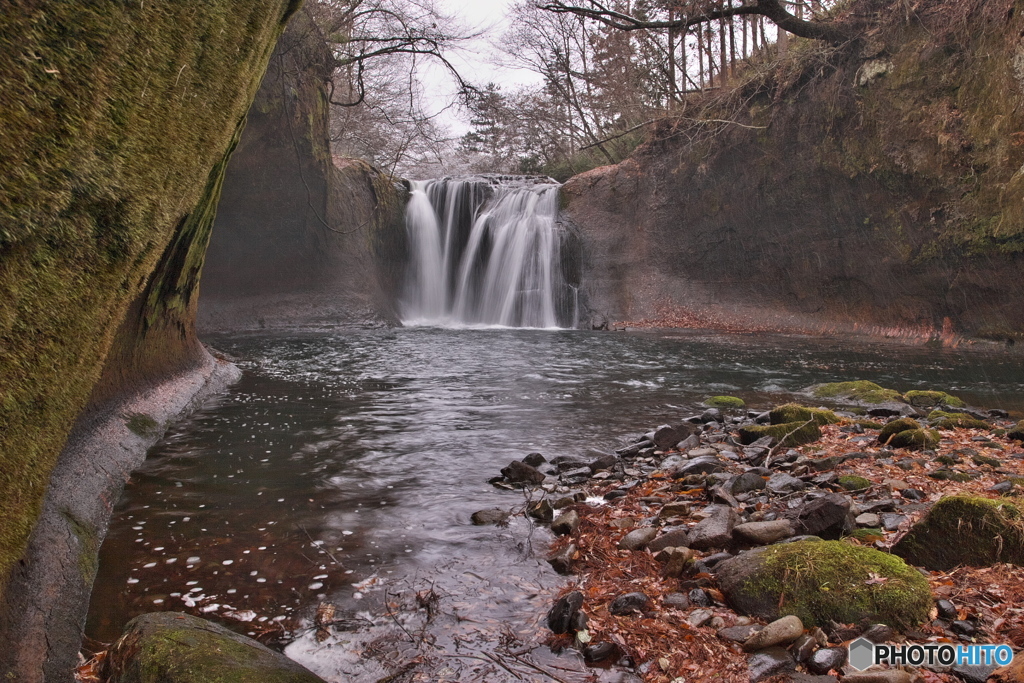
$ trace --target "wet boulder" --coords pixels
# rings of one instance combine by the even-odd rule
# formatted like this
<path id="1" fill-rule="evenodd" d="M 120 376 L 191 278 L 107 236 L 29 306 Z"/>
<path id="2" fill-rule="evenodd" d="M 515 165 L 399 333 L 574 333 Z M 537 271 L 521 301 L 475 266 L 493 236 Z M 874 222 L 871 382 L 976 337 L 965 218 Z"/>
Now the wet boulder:
<path id="1" fill-rule="evenodd" d="M 572 591 L 556 600 L 547 616 L 548 628 L 556 634 L 563 634 L 576 630 L 579 620 L 580 610 L 584 601 L 584 595 L 578 591 Z"/>
<path id="2" fill-rule="evenodd" d="M 569 509 L 563 512 L 551 522 L 551 531 L 557 535 L 568 535 L 574 533 L 578 529 L 580 521 L 578 513 L 574 510 Z"/>
<path id="3" fill-rule="evenodd" d="M 513 461 L 506 467 L 501 470 L 501 474 L 511 483 L 515 484 L 530 485 L 539 485 L 544 481 L 545 475 L 532 466 L 522 461 Z"/>
<path id="4" fill-rule="evenodd" d="M 660 450 L 668 450 L 675 447 L 679 443 L 695 432 L 697 428 L 693 425 L 688 423 L 677 426 L 662 425 L 656 429 L 651 440 L 656 448 Z"/>
<path id="5" fill-rule="evenodd" d="M 1007 499 L 991 499 L 967 495 L 948 496 L 935 503 L 926 515 L 892 548 L 892 552 L 910 563 L 932 570 L 946 571 L 960 565 L 980 567 L 1002 562 L 1024 566 L 1024 516 L 1017 504 Z"/>
<path id="6" fill-rule="evenodd" d="M 104 672 L 109 683 L 232 683 L 236 681 L 259 681 L 267 683 L 323 683 L 322 679 L 295 662 L 257 642 L 214 623 L 183 613 L 164 612 L 141 615 L 129 622 L 122 636 L 109 650 Z"/>
<path id="7" fill-rule="evenodd" d="M 471 521 L 473 525 L 481 526 L 486 525 L 500 525 L 506 523 L 510 516 L 509 511 L 501 509 L 495 508 L 493 509 L 488 509 L 475 512 L 471 515 Z"/>
<path id="8" fill-rule="evenodd" d="M 645 594 L 641 592 L 632 592 L 616 597 L 609 605 L 608 610 L 612 615 L 619 616 L 625 616 L 636 613 L 641 613 L 648 610 L 651 604 L 650 598 Z"/>
<path id="9" fill-rule="evenodd" d="M 784 615 L 796 615 L 807 627 L 834 622 L 841 623 L 884 623 L 900 628 L 915 626 L 925 621 L 932 606 L 932 599 L 928 582 L 920 573 L 897 557 L 876 550 L 839 541 L 800 541 L 755 549 L 719 563 L 715 568 L 720 588 L 731 606 L 742 614 L 774 620 Z"/>
<path id="10" fill-rule="evenodd" d="M 1023 421 L 1018 422 L 1016 426 L 1006 433 L 1006 437 L 1011 440 L 1024 441 L 1024 419 Z"/>

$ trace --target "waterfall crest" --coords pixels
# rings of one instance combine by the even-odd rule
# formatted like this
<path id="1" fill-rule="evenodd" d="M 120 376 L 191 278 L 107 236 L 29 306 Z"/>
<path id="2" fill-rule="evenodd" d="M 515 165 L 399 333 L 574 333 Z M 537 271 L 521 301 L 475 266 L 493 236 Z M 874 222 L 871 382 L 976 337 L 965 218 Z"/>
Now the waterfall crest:
<path id="1" fill-rule="evenodd" d="M 573 303 L 565 304 L 567 288 L 561 272 L 561 244 L 564 234 L 556 223 L 559 184 L 535 179 L 495 176 L 414 181 L 406 215 L 410 257 L 401 309 L 404 324 L 451 326 L 471 325 L 550 328 L 575 324 Z"/>

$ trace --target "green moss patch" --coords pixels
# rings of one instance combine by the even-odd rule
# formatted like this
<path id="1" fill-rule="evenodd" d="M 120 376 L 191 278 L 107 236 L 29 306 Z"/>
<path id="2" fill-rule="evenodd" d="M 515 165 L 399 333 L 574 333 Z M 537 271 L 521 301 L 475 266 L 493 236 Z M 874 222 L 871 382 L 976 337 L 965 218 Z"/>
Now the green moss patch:
<path id="1" fill-rule="evenodd" d="M 963 413 L 952 413 L 939 410 L 934 410 L 929 414 L 927 419 L 934 428 L 950 430 L 953 429 L 981 429 L 986 430 L 991 429 L 991 425 L 984 421 Z"/>
<path id="2" fill-rule="evenodd" d="M 911 563 L 932 570 L 947 571 L 959 565 L 987 566 L 1001 561 L 1024 566 L 1024 515 L 1015 502 L 1008 499 L 991 499 L 968 495 L 945 497 L 933 505 L 926 516 L 920 521 L 892 548 L 892 552 Z"/>
<path id="3" fill-rule="evenodd" d="M 911 405 L 918 407 L 930 407 L 947 406 L 961 408 L 965 407 L 965 403 L 960 399 L 947 393 L 939 391 L 933 391 L 913 390 L 907 392 L 904 396 L 905 400 Z"/>
<path id="4" fill-rule="evenodd" d="M 747 580 L 745 591 L 768 596 L 778 604 L 779 614 L 796 614 L 806 626 L 825 625 L 832 621 L 840 623 L 856 623 L 866 619 L 900 628 L 912 627 L 926 620 L 933 602 L 928 583 L 921 574 L 897 557 L 869 548 L 855 546 L 843 541 L 786 543 L 768 548 L 757 568 Z"/>
<path id="5" fill-rule="evenodd" d="M 740 442 L 745 445 L 752 443 L 766 436 L 771 436 L 783 447 L 793 447 L 812 443 L 821 438 L 821 432 L 817 423 L 812 420 L 773 425 L 754 425 L 743 427 L 739 430 Z"/>
<path id="6" fill-rule="evenodd" d="M 973 479 L 969 474 L 948 469 L 939 469 L 928 474 L 929 477 L 940 481 L 954 481 L 960 483 L 965 483 L 970 481 Z"/>
<path id="7" fill-rule="evenodd" d="M 818 398 L 826 398 L 843 399 L 872 404 L 878 404 L 892 402 L 902 402 L 902 394 L 893 390 L 884 388 L 872 382 L 861 380 L 817 385 L 811 388 L 812 394 Z"/>
<path id="8" fill-rule="evenodd" d="M 131 413 L 124 416 L 126 427 L 135 434 L 141 437 L 147 437 L 155 433 L 159 426 L 157 422 L 150 415 L 142 413 Z"/>
<path id="9" fill-rule="evenodd" d="M 812 420 L 821 426 L 828 424 L 836 424 L 842 420 L 832 410 L 810 408 L 794 403 L 779 406 L 770 411 L 770 423 L 774 425 L 808 421 Z"/>
<path id="10" fill-rule="evenodd" d="M 704 404 L 709 407 L 732 409 L 745 408 L 745 403 L 741 398 L 730 396 L 715 396 L 709 398 L 704 401 Z"/>
<path id="11" fill-rule="evenodd" d="M 890 441 L 892 437 L 901 432 L 909 430 L 915 430 L 920 428 L 919 423 L 911 418 L 901 418 L 896 420 L 891 421 L 883 426 L 878 436 L 878 442 L 882 444 L 886 444 Z"/>
<path id="12" fill-rule="evenodd" d="M 842 488 L 849 491 L 862 490 L 870 487 L 872 483 L 870 480 L 860 476 L 852 475 L 839 476 L 836 483 Z"/>
<path id="13" fill-rule="evenodd" d="M 894 448 L 903 448 L 915 450 L 928 449 L 934 449 L 939 445 L 940 439 L 940 435 L 934 430 L 922 429 L 918 428 L 899 432 L 889 439 L 888 445 Z"/>

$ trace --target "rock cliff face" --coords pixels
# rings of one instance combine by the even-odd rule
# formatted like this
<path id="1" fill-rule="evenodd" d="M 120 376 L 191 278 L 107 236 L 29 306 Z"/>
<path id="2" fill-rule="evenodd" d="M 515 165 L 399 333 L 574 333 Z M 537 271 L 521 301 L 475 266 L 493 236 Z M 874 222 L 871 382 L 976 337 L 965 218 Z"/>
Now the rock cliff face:
<path id="1" fill-rule="evenodd" d="M 1024 46 L 1024 2 L 920 0 L 909 15 L 885 0 L 858 0 L 849 10 L 853 16 L 881 18 L 858 43 L 836 50 L 799 42 L 788 55 L 767 58 L 743 72 L 729 92 L 688 105 L 682 116 L 659 123 L 649 141 L 624 162 L 575 177 L 564 186 L 564 214 L 583 233 L 587 254 L 584 278 L 592 322 L 674 318 L 684 324 L 811 331 L 841 330 L 929 337 L 962 333 L 1008 340 L 1024 333 L 1023 285 L 1018 275 L 1024 262 Z"/>
<path id="2" fill-rule="evenodd" d="M 331 54 L 316 27 L 302 11 L 291 22 L 271 60 L 236 151 L 229 162 L 210 247 L 206 255 L 199 308 L 199 324 L 203 332 L 328 324 L 382 324 L 396 321 L 393 309 L 404 240 L 402 217 L 405 189 L 362 161 L 331 159 L 328 132 L 329 116 L 326 84 L 332 73 Z"/>
<path id="3" fill-rule="evenodd" d="M 105 442 L 117 449 L 134 434 L 144 442 L 163 429 L 162 421 L 147 414 L 122 414 L 121 405 L 152 405 L 157 418 L 174 416 L 221 368 L 195 339 L 193 322 L 199 274 L 227 162 L 276 40 L 299 2 L 287 0 L 242 5 L 220 0 L 184 1 L 172 3 L 19 3 L 5 7 L 0 22 L 0 158 L 4 159 L 0 188 L 0 496 L 0 635 L 7 644 L 0 656 L 0 676 L 21 681 L 68 680 L 85 612 L 56 610 L 58 594 L 69 589 L 87 596 L 95 571 L 95 556 L 109 509 L 127 471 L 104 469 L 105 462 L 61 461 L 62 472 L 51 478 L 74 424 L 72 440 L 92 443 L 100 424 L 118 426 Z M 80 466 L 95 468 L 108 485 L 75 500 L 53 494 L 79 482 Z M 42 570 L 36 561 L 43 556 L 63 557 L 63 564 Z M 47 516 L 38 524 L 48 485 Z M 159 385 L 174 396 L 151 395 Z M 40 578 L 52 568 L 54 584 Z"/>

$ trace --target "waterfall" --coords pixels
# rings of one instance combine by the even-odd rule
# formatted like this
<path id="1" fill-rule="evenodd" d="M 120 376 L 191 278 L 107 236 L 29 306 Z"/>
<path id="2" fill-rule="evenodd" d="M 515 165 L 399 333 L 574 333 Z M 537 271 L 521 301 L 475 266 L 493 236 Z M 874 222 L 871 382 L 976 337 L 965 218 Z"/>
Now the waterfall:
<path id="1" fill-rule="evenodd" d="M 549 180 L 495 176 L 479 176 L 470 178 L 414 181 L 406 215 L 410 257 L 401 309 L 405 324 L 451 326 L 470 325 L 550 328 L 575 324 L 574 296 L 563 280 L 560 255 L 563 232 L 556 223 L 559 185 Z"/>

